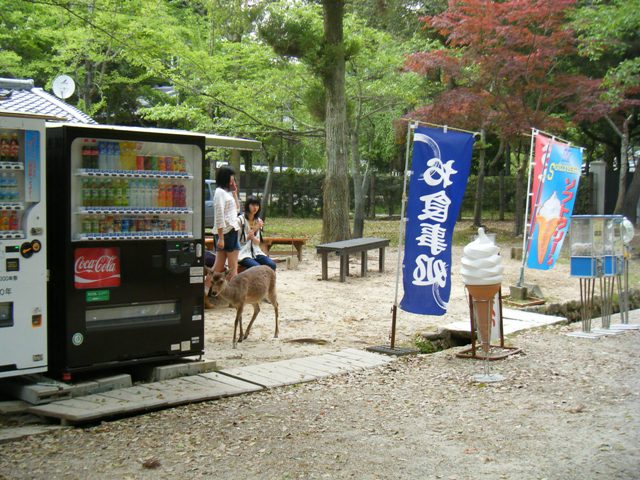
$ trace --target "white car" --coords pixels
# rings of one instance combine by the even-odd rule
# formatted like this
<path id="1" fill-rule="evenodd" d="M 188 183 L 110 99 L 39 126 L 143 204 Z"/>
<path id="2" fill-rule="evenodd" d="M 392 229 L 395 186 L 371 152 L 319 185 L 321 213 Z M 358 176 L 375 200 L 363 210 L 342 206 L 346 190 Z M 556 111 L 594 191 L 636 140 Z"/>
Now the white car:
<path id="1" fill-rule="evenodd" d="M 204 228 L 206 229 L 211 228 L 212 230 L 214 223 L 214 214 L 213 199 L 216 187 L 215 180 L 209 179 L 205 179 L 204 202 L 205 217 L 204 220 Z"/>

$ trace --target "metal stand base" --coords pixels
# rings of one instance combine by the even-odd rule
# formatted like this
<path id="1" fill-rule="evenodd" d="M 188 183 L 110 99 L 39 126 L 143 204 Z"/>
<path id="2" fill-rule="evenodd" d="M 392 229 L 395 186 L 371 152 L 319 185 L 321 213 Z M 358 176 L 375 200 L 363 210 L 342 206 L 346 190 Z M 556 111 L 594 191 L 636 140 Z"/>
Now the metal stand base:
<path id="1" fill-rule="evenodd" d="M 602 337 L 606 335 L 592 332 L 570 332 L 572 333 L 567 333 L 566 336 L 580 338 L 597 339 Z"/>
<path id="2" fill-rule="evenodd" d="M 610 328 L 612 330 L 640 330 L 640 324 L 618 324 L 614 325 L 611 325 Z"/>
<path id="3" fill-rule="evenodd" d="M 502 381 L 506 378 L 502 375 L 493 373 L 495 374 L 476 374 L 472 377 L 475 382 L 482 383 L 493 383 Z"/>
<path id="4" fill-rule="evenodd" d="M 523 350 L 518 347 L 507 347 L 491 345 L 490 350 L 486 357 L 482 349 L 470 347 L 460 351 L 455 354 L 457 358 L 472 358 L 484 360 L 485 358 L 490 361 L 503 359 L 507 357 L 521 352 Z"/>
<path id="5" fill-rule="evenodd" d="M 395 356 L 399 356 L 414 355 L 419 353 L 419 350 L 410 348 L 405 348 L 385 346 L 371 346 L 366 348 L 366 350 L 371 352 Z"/>

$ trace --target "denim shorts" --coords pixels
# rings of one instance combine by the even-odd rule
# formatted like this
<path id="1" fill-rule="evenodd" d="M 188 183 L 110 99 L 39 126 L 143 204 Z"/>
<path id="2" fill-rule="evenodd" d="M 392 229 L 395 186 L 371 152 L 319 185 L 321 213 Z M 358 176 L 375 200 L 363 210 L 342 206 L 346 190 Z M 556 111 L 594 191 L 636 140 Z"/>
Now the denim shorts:
<path id="1" fill-rule="evenodd" d="M 224 246 L 223 251 L 228 252 L 239 251 L 240 247 L 238 235 L 238 231 L 232 229 L 231 231 L 223 235 L 224 241 Z M 216 251 L 221 251 L 218 247 L 218 240 L 219 236 L 216 234 L 214 234 L 214 243 Z"/>

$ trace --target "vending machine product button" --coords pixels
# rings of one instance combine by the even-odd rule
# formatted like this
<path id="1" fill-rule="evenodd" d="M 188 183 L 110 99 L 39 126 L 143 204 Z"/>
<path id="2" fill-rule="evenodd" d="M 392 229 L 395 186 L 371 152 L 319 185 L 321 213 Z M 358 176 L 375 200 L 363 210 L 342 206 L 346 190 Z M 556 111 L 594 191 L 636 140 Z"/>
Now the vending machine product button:
<path id="1" fill-rule="evenodd" d="M 19 271 L 20 267 L 20 265 L 19 258 L 9 258 L 7 259 L 6 260 L 6 271 L 9 272 L 15 272 Z"/>

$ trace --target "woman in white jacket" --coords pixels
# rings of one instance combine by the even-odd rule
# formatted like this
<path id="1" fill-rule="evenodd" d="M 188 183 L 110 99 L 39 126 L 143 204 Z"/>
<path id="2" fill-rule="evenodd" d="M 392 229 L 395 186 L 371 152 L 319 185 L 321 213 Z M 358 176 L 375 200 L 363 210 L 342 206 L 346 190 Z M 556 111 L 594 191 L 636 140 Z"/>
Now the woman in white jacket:
<path id="1" fill-rule="evenodd" d="M 276 271 L 276 263 L 271 259 L 260 249 L 260 245 L 262 238 L 262 228 L 264 224 L 261 218 L 257 217 L 261 206 L 260 200 L 254 196 L 250 196 L 245 203 L 244 214 L 240 216 L 241 229 L 240 236 L 241 247 L 238 259 L 238 263 L 245 268 L 250 268 L 254 266 L 266 265 Z"/>
<path id="2" fill-rule="evenodd" d="M 216 249 L 216 258 L 213 268 L 214 272 L 223 272 L 227 262 L 229 271 L 226 280 L 231 280 L 237 273 L 239 246 L 239 236 L 240 224 L 238 215 L 239 205 L 237 187 L 234 176 L 236 172 L 230 167 L 224 166 L 218 169 L 216 176 L 216 189 L 213 200 L 215 216 L 214 225 L 214 241 Z"/>

